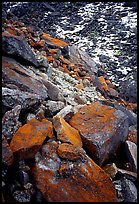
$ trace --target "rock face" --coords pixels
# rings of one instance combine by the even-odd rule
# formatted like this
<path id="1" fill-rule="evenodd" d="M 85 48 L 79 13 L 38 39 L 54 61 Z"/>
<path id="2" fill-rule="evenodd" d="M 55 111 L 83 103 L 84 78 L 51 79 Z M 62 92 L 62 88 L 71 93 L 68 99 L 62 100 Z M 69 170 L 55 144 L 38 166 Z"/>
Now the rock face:
<path id="1" fill-rule="evenodd" d="M 14 135 L 11 141 L 10 146 L 10 147 L 17 158 L 21 160 L 22 159 L 26 159 L 33 158 L 41 146 L 43 142 L 46 138 L 52 138 L 53 136 L 53 129 L 52 124 L 50 121 L 46 120 L 45 119 L 40 122 L 35 119 L 31 119 L 29 122 L 20 128 L 18 130 Z"/>
<path id="2" fill-rule="evenodd" d="M 77 161 L 72 162 L 67 160 L 69 157 L 65 160 L 62 160 L 59 155 L 64 159 L 65 159 L 65 148 L 59 146 L 57 142 L 53 141 L 54 142 L 50 142 L 43 146 L 42 150 L 42 154 L 37 153 L 35 157 L 36 161 L 35 165 L 32 169 L 32 173 L 37 187 L 42 193 L 47 202 L 107 202 L 116 202 L 117 200 L 115 193 L 115 190 L 111 181 L 108 175 L 87 156 L 82 148 L 78 147 L 79 151 L 75 151 L 75 147 L 72 148 L 74 156 L 72 159 L 76 157 Z M 70 153 L 70 149 L 72 145 L 66 144 L 67 151 L 67 155 L 71 154 Z"/>
<path id="3" fill-rule="evenodd" d="M 80 132 L 82 138 L 83 144 L 85 148 L 88 152 L 90 156 L 97 164 L 101 165 L 112 156 L 112 154 L 116 153 L 117 149 L 119 148 L 121 143 L 125 141 L 127 136 L 128 130 L 128 123 L 127 116 L 122 112 L 111 107 L 102 105 L 101 103 L 97 102 L 96 102 L 86 106 L 85 106 L 69 120 L 69 124 Z"/>
<path id="4" fill-rule="evenodd" d="M 38 64 L 34 54 L 31 48 L 28 44 L 25 39 L 23 39 L 20 37 L 6 33 L 3 33 L 2 38 L 2 49 L 3 55 L 7 55 L 12 57 L 18 60 L 20 59 L 23 62 L 27 64 L 27 63 L 34 66 L 38 66 Z"/>
<path id="5" fill-rule="evenodd" d="M 57 137 L 61 142 L 65 142 L 70 143 L 77 146 L 82 146 L 82 143 L 81 138 L 78 131 L 74 128 L 69 125 L 62 117 L 57 115 L 58 116 L 53 117 L 53 122 L 54 128 L 57 133 Z"/>

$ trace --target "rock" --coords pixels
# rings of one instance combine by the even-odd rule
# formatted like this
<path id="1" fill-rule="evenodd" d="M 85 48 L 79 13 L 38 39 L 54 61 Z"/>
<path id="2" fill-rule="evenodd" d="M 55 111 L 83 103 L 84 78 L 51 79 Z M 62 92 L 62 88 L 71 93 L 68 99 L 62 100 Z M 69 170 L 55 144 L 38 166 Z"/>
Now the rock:
<path id="1" fill-rule="evenodd" d="M 51 100 L 58 101 L 62 101 L 63 103 L 64 99 L 63 94 L 62 94 L 57 86 L 51 82 L 47 80 L 42 79 L 43 83 L 47 89 L 48 91 L 48 95 Z"/>
<path id="2" fill-rule="evenodd" d="M 119 94 L 116 90 L 110 87 L 108 91 L 109 92 L 109 96 L 111 96 L 117 98 L 118 98 Z"/>
<path id="3" fill-rule="evenodd" d="M 136 180 L 137 178 L 137 173 L 125 170 L 126 169 L 121 169 L 117 168 L 117 171 L 124 175 L 126 178 L 127 176 L 128 175 L 134 177 Z"/>
<path id="4" fill-rule="evenodd" d="M 136 103 L 137 101 L 137 81 L 135 80 L 125 80 L 121 82 L 119 87 L 120 97 L 127 101 L 132 103 Z"/>
<path id="5" fill-rule="evenodd" d="M 7 55 L 14 58 L 18 61 L 20 61 L 24 64 L 33 65 L 33 66 L 38 67 L 38 64 L 34 54 L 26 40 L 18 36 L 12 35 L 5 32 L 6 33 L 2 33 L 2 51 L 3 55 Z"/>
<path id="6" fill-rule="evenodd" d="M 22 185 L 23 186 L 25 186 L 29 181 L 29 176 L 27 172 L 20 170 L 18 174 L 19 174 L 19 178 L 20 182 Z"/>
<path id="7" fill-rule="evenodd" d="M 69 121 L 70 125 L 78 130 L 81 136 L 85 150 L 87 151 L 89 155 L 97 164 L 101 165 L 106 161 L 112 157 L 120 147 L 121 143 L 123 143 L 126 139 L 128 131 L 128 123 L 127 116 L 121 111 L 115 109 L 111 107 L 103 105 L 99 102 L 95 102 L 93 103 L 85 106 L 78 111 Z"/>
<path id="8" fill-rule="evenodd" d="M 33 158 L 37 152 L 40 148 L 42 144 L 46 138 L 52 138 L 53 136 L 53 127 L 51 122 L 45 119 L 40 122 L 39 121 L 35 119 L 31 119 L 29 122 L 20 128 L 18 130 L 14 135 L 11 141 L 10 146 L 10 147 L 13 152 L 15 156 L 18 160 L 27 159 Z"/>
<path id="9" fill-rule="evenodd" d="M 78 64 L 80 64 L 84 66 L 91 74 L 96 73 L 97 73 L 98 69 L 95 63 L 89 55 L 85 52 L 76 46 L 74 45 L 72 45 L 68 47 L 69 51 L 69 57 L 71 61 L 71 63 Z"/>
<path id="10" fill-rule="evenodd" d="M 134 143 L 130 141 L 126 140 L 125 145 L 125 154 L 129 161 L 130 163 L 131 161 L 132 166 L 132 170 L 135 172 L 137 172 L 137 145 Z"/>
<path id="11" fill-rule="evenodd" d="M 76 146 L 71 144 L 65 143 L 61 143 L 63 144 L 60 144 L 57 150 L 57 152 L 60 158 L 64 159 L 68 159 L 70 161 L 83 160 L 82 153 L 83 155 L 83 149 L 82 149 L 78 146 Z"/>
<path id="12" fill-rule="evenodd" d="M 2 60 L 2 73 L 4 86 L 7 86 L 7 84 L 13 84 L 17 86 L 21 91 L 29 92 L 32 93 L 37 94 L 44 98 L 44 97 L 47 98 L 47 88 L 46 88 L 41 80 L 41 77 L 38 76 L 34 73 L 30 71 L 30 70 L 18 63 L 13 59 L 7 57 L 3 57 Z"/>
<path id="13" fill-rule="evenodd" d="M 50 202 L 92 202 L 116 202 L 117 200 L 114 187 L 108 175 L 97 165 L 87 156 L 82 148 L 78 147 L 82 156 L 84 159 L 83 161 L 79 160 L 73 162 L 66 160 L 61 160 L 57 154 L 58 142 L 52 141 L 54 142 L 50 142 L 43 146 L 42 151 L 42 155 L 38 152 L 35 157 L 36 162 L 34 167 L 32 168 L 32 172 L 36 187 L 41 191 L 45 199 L 45 201 Z M 78 156 L 78 152 L 74 155 Z"/>
<path id="14" fill-rule="evenodd" d="M 31 200 L 31 195 L 30 195 L 24 191 L 17 190 L 17 192 L 16 190 L 13 194 L 13 199 L 14 197 L 15 201 L 20 202 L 30 202 Z"/>
<path id="15" fill-rule="evenodd" d="M 2 135 L 5 136 L 7 140 L 10 139 L 8 140 L 12 139 L 13 134 L 18 130 L 18 128 L 22 126 L 21 122 L 19 122 L 19 116 L 21 109 L 21 105 L 18 105 L 10 111 L 7 111 L 4 115 L 2 119 Z"/>
<path id="16" fill-rule="evenodd" d="M 21 109 L 31 109 L 31 107 L 36 105 L 39 104 L 42 99 L 39 95 L 26 92 L 20 91 L 20 90 L 5 88 L 6 87 L 2 87 L 2 105 L 4 109 L 11 108 L 9 109 L 13 108 L 18 105 L 21 105 Z"/>
<path id="17" fill-rule="evenodd" d="M 49 46 L 51 46 L 55 48 L 56 46 L 56 48 L 59 47 L 64 47 L 68 46 L 68 43 L 65 42 L 61 40 L 54 38 L 53 38 L 48 34 L 43 32 L 42 38 L 44 39 L 46 44 Z"/>
<path id="18" fill-rule="evenodd" d="M 130 126 L 129 129 L 128 133 L 127 140 L 132 142 L 136 144 L 137 144 L 137 128 L 134 126 Z"/>
<path id="19" fill-rule="evenodd" d="M 116 175 L 118 171 L 116 166 L 115 163 L 111 163 L 113 164 L 106 164 L 106 165 L 102 167 L 105 172 L 110 175 L 111 178 L 114 178 Z"/>
<path id="20" fill-rule="evenodd" d="M 129 110 L 125 107 L 124 106 L 117 103 L 112 103 L 108 101 L 104 101 L 101 103 L 112 106 L 113 107 L 118 110 L 122 111 L 123 113 L 127 115 L 128 118 L 129 126 L 132 126 L 137 124 L 137 119 L 136 114 L 133 113 L 133 112 Z"/>
<path id="21" fill-rule="evenodd" d="M 13 158 L 13 153 L 10 147 L 9 146 L 7 141 L 5 137 L 3 137 L 2 142 L 2 159 L 7 166 L 11 166 L 13 164 L 14 156 Z"/>
<path id="22" fill-rule="evenodd" d="M 57 101 L 47 100 L 45 104 L 46 109 L 45 114 L 48 116 L 53 116 L 59 112 L 59 111 L 65 107 L 65 104 L 61 101 Z"/>
<path id="23" fill-rule="evenodd" d="M 73 108 L 72 105 L 66 105 L 63 109 L 56 114 L 57 116 L 61 116 L 65 121 L 68 121 L 74 114 Z"/>
<path id="24" fill-rule="evenodd" d="M 57 133 L 57 137 L 61 142 L 65 142 L 78 146 L 82 146 L 82 143 L 80 135 L 78 131 L 74 128 L 69 125 L 62 117 L 57 115 L 53 117 L 53 122 L 54 128 Z"/>
<path id="25" fill-rule="evenodd" d="M 137 202 L 137 189 L 134 183 L 131 181 L 127 179 L 125 178 L 127 177 L 123 177 L 121 180 L 122 192 L 124 196 L 125 202 Z"/>

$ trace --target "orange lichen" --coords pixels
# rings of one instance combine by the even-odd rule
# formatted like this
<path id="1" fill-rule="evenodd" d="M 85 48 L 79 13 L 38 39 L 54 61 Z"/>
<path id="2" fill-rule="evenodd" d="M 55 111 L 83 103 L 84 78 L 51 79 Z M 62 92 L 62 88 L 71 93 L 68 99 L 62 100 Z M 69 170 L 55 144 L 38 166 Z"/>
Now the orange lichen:
<path id="1" fill-rule="evenodd" d="M 50 37 L 50 35 L 43 32 L 43 38 L 47 40 L 53 44 L 57 46 L 68 46 L 68 43 L 65 42 L 61 40 L 54 38 Z"/>
<path id="2" fill-rule="evenodd" d="M 74 128 L 69 125 L 61 116 L 54 116 L 53 119 L 53 124 L 55 129 L 57 133 L 57 137 L 60 141 L 69 143 L 73 144 L 77 146 L 82 146 L 82 142 L 78 131 Z"/>
<path id="3" fill-rule="evenodd" d="M 21 157 L 24 158 L 24 154 L 30 149 L 35 147 L 35 149 L 34 151 L 36 152 L 42 144 L 44 140 L 48 137 L 48 138 L 52 138 L 53 136 L 53 127 L 51 122 L 47 120 L 43 119 L 42 122 L 39 121 L 34 118 L 33 118 L 26 124 L 18 129 L 16 133 L 14 135 L 11 141 L 10 146 L 10 147 L 12 151 L 17 153 L 22 154 Z M 30 157 L 29 154 L 28 157 Z"/>

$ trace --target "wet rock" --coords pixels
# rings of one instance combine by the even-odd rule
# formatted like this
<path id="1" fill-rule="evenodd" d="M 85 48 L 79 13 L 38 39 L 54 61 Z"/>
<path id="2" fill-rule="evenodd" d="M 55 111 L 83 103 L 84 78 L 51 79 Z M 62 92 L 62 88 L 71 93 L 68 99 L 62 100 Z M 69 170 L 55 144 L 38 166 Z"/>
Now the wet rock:
<path id="1" fill-rule="evenodd" d="M 134 183 L 130 180 L 129 180 L 125 177 L 124 176 L 121 180 L 121 182 L 122 190 L 125 201 L 126 202 L 137 202 L 137 189 Z"/>
<path id="2" fill-rule="evenodd" d="M 18 61 L 20 60 L 22 63 L 35 66 L 36 67 L 38 67 L 38 64 L 34 54 L 26 40 L 27 39 L 23 39 L 20 37 L 6 33 L 3 33 L 2 36 L 2 51 L 3 55 L 7 55 L 10 56 L 14 58 Z"/>
<path id="3" fill-rule="evenodd" d="M 52 138 L 53 136 L 53 129 L 52 124 L 50 121 L 46 120 L 45 119 L 41 122 L 35 119 L 32 119 L 26 124 L 20 128 L 18 130 L 14 135 L 11 141 L 10 146 L 10 147 L 13 152 L 15 156 L 18 160 L 25 159 L 33 158 L 37 152 L 40 148 L 42 144 L 46 138 Z"/>
<path id="4" fill-rule="evenodd" d="M 21 105 L 22 109 L 31 109 L 31 107 L 39 104 L 42 99 L 39 95 L 27 92 L 24 92 L 19 90 L 6 88 L 4 87 L 2 87 L 2 103 L 4 110 L 8 109 L 9 108 L 13 108 L 18 105 Z"/>
<path id="5" fill-rule="evenodd" d="M 22 91 L 28 92 L 32 93 L 37 94 L 44 98 L 45 96 L 47 99 L 47 88 L 46 88 L 41 80 L 42 79 L 30 70 L 18 63 L 13 59 L 7 57 L 3 57 L 2 62 L 2 73 L 4 86 L 7 86 L 7 84 L 13 84 L 17 86 L 17 88 L 21 90 Z"/>
<path id="6" fill-rule="evenodd" d="M 59 112 L 59 111 L 65 107 L 65 104 L 61 101 L 53 101 L 49 100 L 45 103 L 46 111 L 45 112 L 47 116 L 53 116 Z"/>
<path id="7" fill-rule="evenodd" d="M 111 107 L 103 105 L 99 102 L 95 102 L 93 103 L 85 106 L 78 111 L 69 121 L 70 125 L 78 130 L 81 136 L 85 150 L 87 151 L 90 156 L 97 164 L 102 165 L 104 162 L 112 157 L 120 147 L 121 143 L 123 143 L 126 139 L 128 131 L 128 123 L 127 116 L 122 112 Z"/>
<path id="8" fill-rule="evenodd" d="M 2 159 L 7 166 L 11 166 L 13 164 L 14 156 L 13 158 L 13 153 L 10 147 L 9 146 L 7 141 L 5 137 L 3 137 L 2 142 Z"/>
<path id="9" fill-rule="evenodd" d="M 30 202 L 31 200 L 31 195 L 27 193 L 24 191 L 17 190 L 17 192 L 16 190 L 13 194 L 13 199 L 14 197 L 15 201 L 20 202 Z"/>
<path id="10" fill-rule="evenodd" d="M 71 62 L 71 63 L 80 64 L 84 66 L 87 70 L 91 72 L 91 74 L 96 73 L 97 73 L 98 69 L 95 63 L 89 55 L 85 52 L 76 46 L 74 45 L 70 46 L 69 47 L 69 55 Z"/>
<path id="11" fill-rule="evenodd" d="M 57 133 L 57 136 L 58 140 L 62 141 L 60 142 L 65 142 L 70 143 L 77 146 L 82 146 L 82 143 L 81 138 L 78 131 L 74 128 L 69 125 L 62 117 L 57 115 L 58 116 L 54 116 L 53 118 L 53 122 L 54 128 Z"/>
<path id="12" fill-rule="evenodd" d="M 19 122 L 19 116 L 21 109 L 21 105 L 18 105 L 10 111 L 7 111 L 4 115 L 2 119 L 2 135 L 6 137 L 8 141 L 9 138 L 9 140 L 12 139 L 13 134 L 18 130 L 18 128 L 22 126 L 21 122 Z"/>
<path id="13" fill-rule="evenodd" d="M 131 161 L 132 166 L 132 170 L 135 172 L 137 172 L 137 145 L 134 143 L 130 141 L 126 140 L 125 145 L 125 150 L 126 156 L 128 159 L 130 163 Z"/>

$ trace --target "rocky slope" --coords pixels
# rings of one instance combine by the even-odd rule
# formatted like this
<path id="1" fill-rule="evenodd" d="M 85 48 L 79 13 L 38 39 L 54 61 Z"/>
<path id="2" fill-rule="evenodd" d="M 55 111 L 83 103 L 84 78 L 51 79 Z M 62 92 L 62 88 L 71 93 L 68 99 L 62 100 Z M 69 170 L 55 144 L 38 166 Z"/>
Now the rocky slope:
<path id="1" fill-rule="evenodd" d="M 3 3 L 2 53 L 2 201 L 9 202 L 76 202 L 137 202 L 137 116 L 136 91 L 131 94 L 127 93 L 128 98 L 123 95 L 124 85 L 119 89 L 109 77 L 104 68 L 103 64 L 98 64 L 93 57 L 84 49 L 75 42 L 69 42 L 74 35 L 68 35 L 64 34 L 65 40 L 58 38 L 58 26 L 54 31 L 54 22 L 56 23 L 54 16 L 59 18 L 64 22 L 63 18 L 69 10 L 69 15 L 77 10 L 81 12 L 84 6 L 86 12 L 90 8 L 90 4 L 86 2 L 79 2 L 76 4 L 55 2 L 47 3 Z M 41 14 L 38 18 L 42 18 L 45 12 L 49 15 L 48 22 L 49 26 L 39 26 L 37 13 L 41 7 Z M 129 86 L 130 93 L 135 85 L 132 80 L 127 82 Z M 74 14 L 70 21 L 72 26 L 75 19 Z M 99 6 L 103 8 L 103 6 L 96 3 L 92 6 Z M 112 8 L 114 4 L 110 4 L 108 9 Z M 59 8 L 63 9 L 62 14 L 58 10 Z M 101 11 L 95 12 L 101 16 Z M 81 45 L 80 39 L 76 39 L 79 43 Z M 59 21 L 59 27 L 63 23 Z M 88 32 L 87 29 L 82 33 Z M 27 21 L 32 18 L 31 22 Z M 76 26 L 79 24 L 75 21 Z"/>

